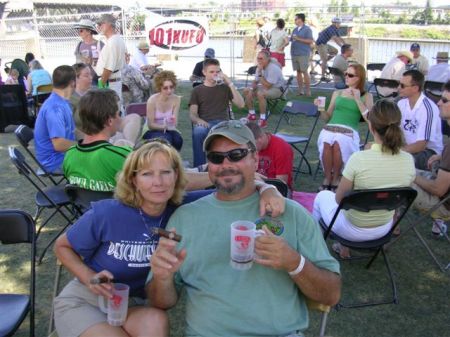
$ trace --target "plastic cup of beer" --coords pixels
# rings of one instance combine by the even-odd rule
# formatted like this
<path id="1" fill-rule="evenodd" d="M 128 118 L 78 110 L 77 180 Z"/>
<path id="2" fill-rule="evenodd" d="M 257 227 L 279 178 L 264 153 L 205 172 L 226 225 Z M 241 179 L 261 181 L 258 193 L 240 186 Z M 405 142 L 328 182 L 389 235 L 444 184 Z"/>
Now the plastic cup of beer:
<path id="1" fill-rule="evenodd" d="M 230 255 L 230 264 L 234 269 L 239 270 L 247 270 L 251 268 L 253 264 L 254 252 L 254 248 L 256 232 L 256 227 L 255 223 L 248 221 L 240 220 L 232 223 L 231 226 Z"/>
<path id="2" fill-rule="evenodd" d="M 104 299 L 106 298 L 100 295 L 98 301 L 101 311 L 107 314 L 107 321 L 109 325 L 114 326 L 122 326 L 125 322 L 127 315 L 128 306 L 129 290 L 129 286 L 125 284 L 119 283 L 113 283 L 114 287 L 112 292 L 113 296 L 108 299 Z"/>

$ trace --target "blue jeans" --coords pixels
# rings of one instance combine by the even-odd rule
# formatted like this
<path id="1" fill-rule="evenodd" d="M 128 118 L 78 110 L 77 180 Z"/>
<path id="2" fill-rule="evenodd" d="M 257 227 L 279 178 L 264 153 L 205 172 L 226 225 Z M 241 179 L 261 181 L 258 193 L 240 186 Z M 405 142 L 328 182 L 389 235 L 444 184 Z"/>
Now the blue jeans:
<path id="1" fill-rule="evenodd" d="M 209 126 L 207 127 L 193 125 L 192 132 L 192 136 L 193 158 L 193 168 L 198 166 L 206 163 L 206 155 L 203 150 L 203 143 L 210 129 L 215 125 L 223 121 L 224 120 L 214 120 L 208 122 Z"/>
<path id="2" fill-rule="evenodd" d="M 143 136 L 144 139 L 161 138 L 165 139 L 178 151 L 180 151 L 182 147 L 183 143 L 183 139 L 181 135 L 178 131 L 172 130 L 167 130 L 166 132 L 159 130 L 148 130 Z"/>

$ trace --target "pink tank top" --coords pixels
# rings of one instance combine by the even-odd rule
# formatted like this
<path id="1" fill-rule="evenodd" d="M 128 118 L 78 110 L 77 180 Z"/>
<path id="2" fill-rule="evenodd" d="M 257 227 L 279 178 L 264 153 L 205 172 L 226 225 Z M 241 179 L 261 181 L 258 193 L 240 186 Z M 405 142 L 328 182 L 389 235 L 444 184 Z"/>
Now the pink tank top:
<path id="1" fill-rule="evenodd" d="M 165 119 L 169 120 L 172 116 L 172 111 L 171 109 L 165 112 L 155 111 L 155 123 L 159 125 L 164 125 L 164 119 Z"/>

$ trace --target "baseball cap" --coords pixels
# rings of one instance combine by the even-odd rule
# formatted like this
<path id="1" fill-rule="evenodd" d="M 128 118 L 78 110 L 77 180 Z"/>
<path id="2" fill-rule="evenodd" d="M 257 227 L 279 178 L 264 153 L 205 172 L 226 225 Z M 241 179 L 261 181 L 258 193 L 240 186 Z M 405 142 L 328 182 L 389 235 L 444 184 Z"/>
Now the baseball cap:
<path id="1" fill-rule="evenodd" d="M 97 24 L 108 23 L 109 23 L 114 26 L 116 22 L 116 18 L 111 14 L 104 14 L 97 20 Z"/>
<path id="2" fill-rule="evenodd" d="M 215 58 L 215 50 L 211 48 L 208 48 L 205 50 L 204 57 L 209 58 Z"/>
<path id="3" fill-rule="evenodd" d="M 242 145 L 251 142 L 256 149 L 256 142 L 252 132 L 245 124 L 238 120 L 230 120 L 228 121 L 223 121 L 211 128 L 203 144 L 204 151 L 208 150 L 209 146 L 214 138 L 220 136 L 227 138 L 232 141 L 238 144 Z"/>
<path id="4" fill-rule="evenodd" d="M 410 47 L 411 52 L 413 50 L 420 50 L 420 45 L 417 43 L 412 43 Z"/>
<path id="5" fill-rule="evenodd" d="M 342 22 L 341 18 L 337 17 L 333 17 L 331 22 L 334 23 L 342 23 Z"/>

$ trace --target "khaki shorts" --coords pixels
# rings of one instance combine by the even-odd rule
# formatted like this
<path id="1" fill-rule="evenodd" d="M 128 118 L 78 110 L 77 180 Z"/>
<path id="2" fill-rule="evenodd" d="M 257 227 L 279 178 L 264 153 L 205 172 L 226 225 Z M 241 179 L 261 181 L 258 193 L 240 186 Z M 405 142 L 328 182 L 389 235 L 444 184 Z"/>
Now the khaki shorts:
<path id="1" fill-rule="evenodd" d="M 293 70 L 299 71 L 302 72 L 306 72 L 308 71 L 310 55 L 305 55 L 303 56 L 292 56 L 292 64 Z"/>
<path id="2" fill-rule="evenodd" d="M 273 87 L 269 89 L 258 89 L 263 91 L 266 98 L 273 99 L 275 99 L 281 97 L 282 93 L 280 88 L 277 88 Z"/>

